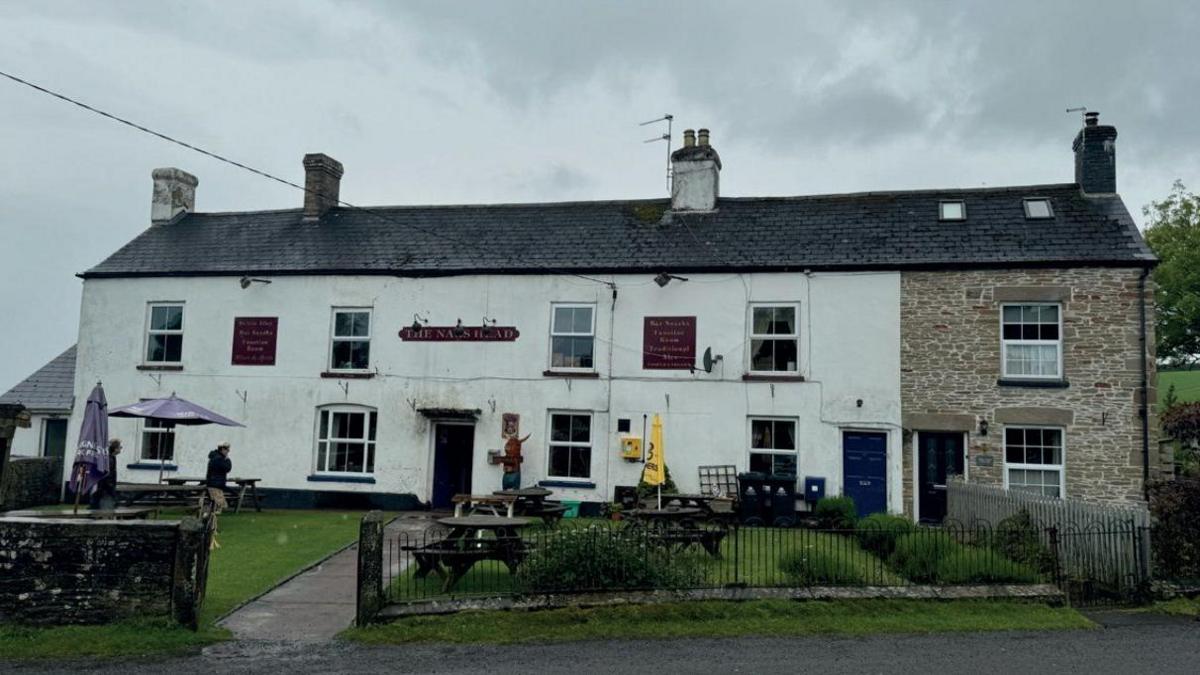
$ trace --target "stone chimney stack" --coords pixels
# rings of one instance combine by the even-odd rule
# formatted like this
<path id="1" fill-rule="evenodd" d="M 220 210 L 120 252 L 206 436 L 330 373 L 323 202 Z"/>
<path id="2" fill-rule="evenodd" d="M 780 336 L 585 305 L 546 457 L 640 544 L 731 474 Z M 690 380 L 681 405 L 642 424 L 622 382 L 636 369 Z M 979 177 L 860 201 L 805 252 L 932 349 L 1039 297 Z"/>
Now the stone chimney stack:
<path id="1" fill-rule="evenodd" d="M 673 211 L 692 211 L 705 212 L 715 210 L 719 194 L 719 174 L 722 167 L 718 153 L 709 143 L 709 130 L 700 128 L 698 134 L 689 128 L 684 131 L 684 146 L 672 153 L 672 186 L 671 195 Z"/>
<path id="2" fill-rule="evenodd" d="M 193 175 L 177 168 L 159 168 L 152 171 L 153 186 L 151 220 L 155 224 L 167 222 L 182 212 L 193 212 L 195 208 L 195 190 L 199 180 Z"/>
<path id="3" fill-rule="evenodd" d="M 1115 194 L 1117 190 L 1116 185 L 1116 167 L 1115 142 L 1118 133 L 1113 126 L 1099 125 L 1098 120 L 1099 112 L 1087 112 L 1085 116 L 1085 124 L 1074 139 L 1073 146 L 1075 161 L 1075 181 L 1085 194 Z"/>
<path id="4" fill-rule="evenodd" d="M 303 220 L 308 221 L 317 221 L 331 208 L 337 206 L 339 200 L 340 180 L 344 172 L 342 163 L 324 154 L 305 154 L 303 161 L 306 176 Z"/>

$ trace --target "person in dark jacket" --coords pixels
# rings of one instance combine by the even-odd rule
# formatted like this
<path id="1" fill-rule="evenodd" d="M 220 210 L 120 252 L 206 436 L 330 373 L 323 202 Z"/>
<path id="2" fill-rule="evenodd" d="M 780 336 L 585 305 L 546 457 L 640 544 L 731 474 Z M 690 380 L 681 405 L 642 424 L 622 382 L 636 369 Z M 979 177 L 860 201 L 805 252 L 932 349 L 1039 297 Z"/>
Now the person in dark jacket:
<path id="1" fill-rule="evenodd" d="M 227 506 L 224 493 L 228 475 L 231 471 L 232 465 L 229 455 L 232 446 L 227 442 L 221 442 L 216 449 L 210 452 L 205 481 L 210 499 L 214 502 L 218 512 Z"/>

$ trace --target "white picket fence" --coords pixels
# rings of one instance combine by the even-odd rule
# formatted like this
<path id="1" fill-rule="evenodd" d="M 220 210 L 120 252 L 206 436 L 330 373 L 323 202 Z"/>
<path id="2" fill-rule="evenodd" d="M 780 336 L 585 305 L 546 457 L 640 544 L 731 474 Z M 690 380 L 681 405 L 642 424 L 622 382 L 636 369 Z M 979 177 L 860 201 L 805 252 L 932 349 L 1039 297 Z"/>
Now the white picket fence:
<path id="1" fill-rule="evenodd" d="M 1144 505 L 1105 504 L 1053 498 L 992 486 L 966 483 L 959 479 L 950 479 L 948 486 L 947 522 L 971 528 L 995 528 L 1005 519 L 1023 512 L 1028 513 L 1032 522 L 1039 530 L 1043 543 L 1057 553 L 1061 575 L 1068 579 L 1085 579 L 1127 591 L 1150 579 L 1150 514 Z"/>

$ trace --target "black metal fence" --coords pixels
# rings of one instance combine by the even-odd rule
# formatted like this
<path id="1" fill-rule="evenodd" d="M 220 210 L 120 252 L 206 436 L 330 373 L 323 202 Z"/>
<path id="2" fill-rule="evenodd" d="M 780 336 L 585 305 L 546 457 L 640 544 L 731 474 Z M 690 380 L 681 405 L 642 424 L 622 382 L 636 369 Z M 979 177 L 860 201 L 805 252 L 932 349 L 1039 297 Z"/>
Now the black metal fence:
<path id="1" fill-rule="evenodd" d="M 382 547 L 383 593 L 386 603 L 404 603 L 443 599 L 667 589 L 676 590 L 737 588 L 882 587 L 1056 583 L 1081 601 L 1104 597 L 1130 598 L 1144 581 L 1135 565 L 1128 568 L 1096 567 L 1098 559 L 1066 557 L 1065 550 L 1135 546 L 1136 533 L 1115 529 L 1045 531 L 1028 524 L 998 528 L 979 523 L 972 526 L 950 523 L 937 527 L 918 527 L 901 522 L 885 527 L 862 526 L 847 530 L 753 527 L 701 522 L 653 526 L 630 521 L 568 520 L 555 527 L 537 525 L 499 535 L 486 531 L 456 531 L 435 526 L 423 532 L 387 534 Z"/>

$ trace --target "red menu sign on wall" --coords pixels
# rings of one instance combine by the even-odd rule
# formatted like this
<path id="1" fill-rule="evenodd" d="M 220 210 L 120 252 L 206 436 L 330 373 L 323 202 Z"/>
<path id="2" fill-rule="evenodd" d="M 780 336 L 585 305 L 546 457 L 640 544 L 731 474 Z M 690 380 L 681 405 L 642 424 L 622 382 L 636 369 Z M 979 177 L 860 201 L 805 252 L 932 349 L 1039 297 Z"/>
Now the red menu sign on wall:
<path id="1" fill-rule="evenodd" d="M 691 316 L 683 317 L 644 317 L 643 344 L 643 369 L 678 369 L 691 370 L 695 364 L 696 342 L 696 317 Z"/>
<path id="2" fill-rule="evenodd" d="M 232 351 L 232 365 L 254 365 L 275 366 L 278 317 L 236 317 L 234 321 L 234 327 Z"/>

